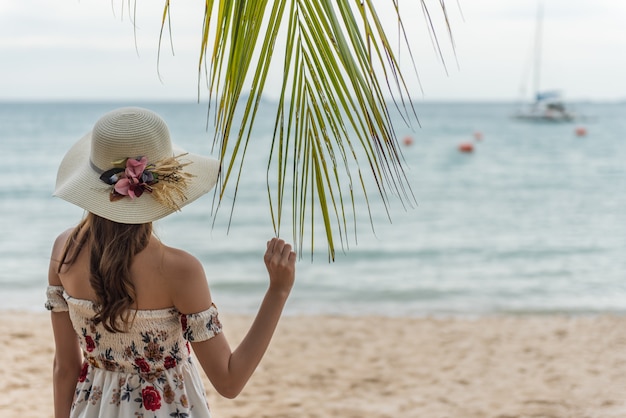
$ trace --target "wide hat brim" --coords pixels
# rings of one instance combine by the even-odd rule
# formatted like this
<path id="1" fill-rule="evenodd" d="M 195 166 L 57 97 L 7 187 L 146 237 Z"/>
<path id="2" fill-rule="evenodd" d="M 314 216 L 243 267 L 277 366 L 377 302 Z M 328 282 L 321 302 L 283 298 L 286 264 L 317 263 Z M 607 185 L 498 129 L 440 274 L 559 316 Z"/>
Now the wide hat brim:
<path id="1" fill-rule="evenodd" d="M 76 205 L 94 214 L 118 223 L 131 224 L 140 224 L 156 221 L 178 210 L 167 206 L 155 200 L 148 191 L 133 199 L 127 196 L 111 202 L 110 197 L 112 186 L 107 184 L 100 179 L 100 173 L 96 171 L 90 162 L 91 141 L 92 131 L 79 140 L 66 154 L 62 161 L 58 170 L 54 195 L 66 201 Z M 220 167 L 220 162 L 216 159 L 191 153 L 187 153 L 179 159 L 184 163 L 191 163 L 184 167 L 184 171 L 192 176 L 188 181 L 184 192 L 185 199 L 177 202 L 178 207 L 182 208 L 212 190 L 218 179 Z M 184 154 L 185 151 L 173 145 L 174 156 Z"/>

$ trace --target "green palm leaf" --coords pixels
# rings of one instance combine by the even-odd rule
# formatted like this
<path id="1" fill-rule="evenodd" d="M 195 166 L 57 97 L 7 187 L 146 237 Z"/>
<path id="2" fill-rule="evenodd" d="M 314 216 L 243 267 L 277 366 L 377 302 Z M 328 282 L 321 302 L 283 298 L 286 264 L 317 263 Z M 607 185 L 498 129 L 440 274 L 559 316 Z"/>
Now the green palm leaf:
<path id="1" fill-rule="evenodd" d="M 221 182 L 216 194 L 219 209 L 227 188 L 232 187 L 236 198 L 261 99 L 273 61 L 282 62 L 283 80 L 279 97 L 267 169 L 267 190 L 274 230 L 279 234 L 287 213 L 291 216 L 291 228 L 296 248 L 302 248 L 308 232 L 312 253 L 318 217 L 327 242 L 329 258 L 334 260 L 337 242 L 343 248 L 349 245 L 348 233 L 351 227 L 356 235 L 356 190 L 363 195 L 369 213 L 370 203 L 367 176 L 371 176 L 384 207 L 388 211 L 389 195 L 397 196 L 403 204 L 412 204 L 414 199 L 403 169 L 401 155 L 384 95 L 391 94 L 397 107 L 409 116 L 407 109 L 412 110 L 409 91 L 372 0 L 224 0 L 220 1 L 206 0 L 198 72 L 206 74 L 211 102 L 215 101 L 216 134 L 214 142 L 222 161 Z M 378 7 L 392 7 L 396 11 L 398 28 L 405 34 L 397 0 L 389 0 Z M 422 9 L 433 34 L 433 26 L 425 0 L 421 0 Z M 276 51 L 280 35 L 286 38 L 284 51 Z M 166 0 L 162 25 L 168 20 L 170 3 Z M 440 4 L 449 30 L 445 4 L 442 0 Z M 246 98 L 241 93 L 250 88 Z"/>

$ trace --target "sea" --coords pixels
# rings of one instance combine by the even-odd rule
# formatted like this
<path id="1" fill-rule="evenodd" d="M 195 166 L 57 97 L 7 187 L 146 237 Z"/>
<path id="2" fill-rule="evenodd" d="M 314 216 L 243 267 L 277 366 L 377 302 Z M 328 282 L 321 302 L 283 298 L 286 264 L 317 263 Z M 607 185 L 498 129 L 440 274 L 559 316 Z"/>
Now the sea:
<path id="1" fill-rule="evenodd" d="M 517 103 L 419 102 L 414 103 L 416 118 L 407 123 L 398 113 L 391 114 L 412 199 L 403 199 L 391 193 L 384 205 L 364 162 L 361 166 L 370 200 L 356 199 L 353 218 L 349 201 L 345 201 L 349 232 L 340 239 L 335 231 L 336 256 L 330 261 L 324 232 L 317 216 L 298 247 L 297 280 L 286 308 L 287 315 L 414 316 L 459 316 L 549 314 L 586 315 L 626 313 L 626 103 L 575 103 L 575 110 L 586 118 L 572 123 L 528 123 L 511 119 Z M 84 214 L 83 210 L 52 196 L 58 164 L 69 147 L 89 131 L 101 114 L 118 107 L 132 105 L 153 109 L 167 121 L 174 143 L 190 152 L 217 155 L 213 146 L 213 110 L 206 103 L 182 102 L 115 103 L 111 102 L 0 102 L 0 160 L 3 166 L 0 190 L 0 310 L 43 311 L 51 243 L 60 232 L 76 224 Z M 212 193 L 155 224 L 158 236 L 168 245 L 180 247 L 198 257 L 204 266 L 215 303 L 224 311 L 249 315 L 256 312 L 268 283 L 263 257 L 266 241 L 276 234 L 268 204 L 267 169 L 276 105 L 268 100 L 261 105 L 238 188 L 227 188 L 219 208 Z M 289 219 L 278 232 L 283 239 L 294 242 Z M 473 152 L 460 152 L 460 144 L 473 147 Z"/>

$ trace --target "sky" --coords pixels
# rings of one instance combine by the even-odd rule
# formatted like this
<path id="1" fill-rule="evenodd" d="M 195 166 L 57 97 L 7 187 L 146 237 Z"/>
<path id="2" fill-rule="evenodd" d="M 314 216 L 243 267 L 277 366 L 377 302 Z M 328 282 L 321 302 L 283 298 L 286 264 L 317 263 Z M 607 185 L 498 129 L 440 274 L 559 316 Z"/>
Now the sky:
<path id="1" fill-rule="evenodd" d="M 193 100 L 198 98 L 198 58 L 203 0 L 171 1 L 173 54 L 168 41 L 163 44 L 157 73 L 157 49 L 163 0 L 136 0 L 136 29 L 129 18 L 128 0 L 3 0 L 0 4 L 0 100 Z M 537 8 L 536 0 L 446 0 L 452 31 L 454 47 L 444 28 L 438 0 L 426 0 L 435 23 L 443 56 L 443 62 L 433 48 L 418 0 L 398 0 L 420 79 L 415 76 L 405 51 L 400 51 L 400 58 L 414 99 L 418 101 L 516 101 L 531 96 L 530 77 Z M 626 2 L 617 0 L 545 0 L 542 43 L 541 89 L 560 89 L 567 100 L 626 101 Z M 390 23 L 390 33 L 395 33 L 391 0 L 375 0 L 382 20 Z M 269 98 L 276 92 L 281 74 L 274 73 L 266 90 Z M 201 97 L 206 99 L 205 88 L 200 86 Z"/>

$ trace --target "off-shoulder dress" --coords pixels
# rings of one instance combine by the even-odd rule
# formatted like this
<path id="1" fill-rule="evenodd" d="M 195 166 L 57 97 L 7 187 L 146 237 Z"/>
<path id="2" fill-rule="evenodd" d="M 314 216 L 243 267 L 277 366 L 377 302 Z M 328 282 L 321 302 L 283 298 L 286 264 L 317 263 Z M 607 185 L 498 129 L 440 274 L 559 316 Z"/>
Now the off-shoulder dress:
<path id="1" fill-rule="evenodd" d="M 217 309 L 214 305 L 202 312 L 191 314 L 182 314 L 174 308 L 154 310 L 138 310 L 130 312 L 134 319 L 128 332 L 118 333 L 109 332 L 100 324 L 95 324 L 92 319 L 95 313 L 92 301 L 70 297 L 61 286 L 48 286 L 46 308 L 54 312 L 68 311 L 74 328 L 78 336 L 84 359 L 76 387 L 71 417 L 129 417 L 158 418 L 162 417 L 195 418 L 205 418 L 211 416 L 202 381 L 191 353 L 190 342 L 208 340 L 222 331 Z"/>

